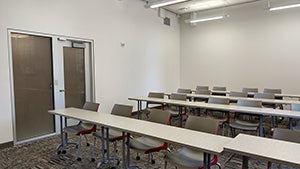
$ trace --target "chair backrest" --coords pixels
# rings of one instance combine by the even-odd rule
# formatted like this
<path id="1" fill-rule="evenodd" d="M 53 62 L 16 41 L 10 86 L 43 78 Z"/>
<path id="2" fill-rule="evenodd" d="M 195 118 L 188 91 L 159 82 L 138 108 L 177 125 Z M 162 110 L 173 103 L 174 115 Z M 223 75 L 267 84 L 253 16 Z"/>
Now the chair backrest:
<path id="1" fill-rule="evenodd" d="M 258 88 L 244 88 L 243 87 L 242 92 L 247 93 L 251 92 L 256 93 L 258 93 Z"/>
<path id="2" fill-rule="evenodd" d="M 255 93 L 254 96 L 254 98 L 267 99 L 275 99 L 275 97 L 274 93 Z"/>
<path id="3" fill-rule="evenodd" d="M 254 100 L 244 100 L 240 99 L 237 101 L 237 105 L 239 106 L 254 107 L 262 107 L 262 101 Z"/>
<path id="4" fill-rule="evenodd" d="M 280 89 L 275 89 L 265 88 L 263 91 L 263 93 L 267 93 L 280 94 L 282 93 L 282 90 Z"/>
<path id="5" fill-rule="evenodd" d="M 186 101 L 187 99 L 187 95 L 186 94 L 178 93 L 171 93 L 170 98 L 170 99 L 175 100 L 182 100 Z"/>
<path id="6" fill-rule="evenodd" d="M 292 103 L 291 106 L 291 110 L 294 111 L 300 111 L 300 104 L 294 103 Z"/>
<path id="7" fill-rule="evenodd" d="M 177 93 L 190 94 L 192 93 L 192 90 L 190 89 L 179 88 L 177 91 Z"/>
<path id="8" fill-rule="evenodd" d="M 209 90 L 209 86 L 196 86 L 196 90 Z"/>
<path id="9" fill-rule="evenodd" d="M 171 113 L 167 111 L 165 111 L 158 109 L 151 109 L 149 110 L 150 112 L 148 120 L 149 121 L 162 124 L 167 124 L 169 125 L 170 123 Z"/>
<path id="10" fill-rule="evenodd" d="M 200 89 L 196 89 L 195 94 L 207 95 L 211 95 L 211 91 L 209 90 Z"/>
<path id="11" fill-rule="evenodd" d="M 83 109 L 85 110 L 96 111 L 97 113 L 100 104 L 98 103 L 89 102 L 85 102 L 84 106 L 83 104 Z"/>
<path id="12" fill-rule="evenodd" d="M 219 125 L 219 121 L 215 119 L 211 118 L 207 118 L 200 116 L 196 116 L 190 115 L 187 120 L 185 126 L 185 128 L 202 132 L 210 133 L 212 134 L 216 134 L 218 133 Z"/>
<path id="13" fill-rule="evenodd" d="M 126 117 L 130 117 L 132 116 L 132 112 L 133 106 L 129 105 L 115 104 L 112 109 L 111 114 L 114 115 Z"/>
<path id="14" fill-rule="evenodd" d="M 213 97 L 209 97 L 208 102 L 208 103 L 217 104 L 222 104 L 226 105 L 227 103 L 227 106 L 230 102 L 230 99 L 228 98 L 223 98 Z"/>
<path id="15" fill-rule="evenodd" d="M 287 141 L 291 142 L 300 143 L 300 131 L 292 130 L 287 129 L 275 128 L 273 134 L 273 138 L 275 139 Z"/>
<path id="16" fill-rule="evenodd" d="M 239 92 L 231 91 L 229 94 L 230 97 L 246 97 L 249 95 L 247 93 L 243 92 Z"/>
<path id="17" fill-rule="evenodd" d="M 222 87 L 214 86 L 212 90 L 219 91 L 226 91 L 226 87 Z"/>
<path id="18" fill-rule="evenodd" d="M 162 92 L 149 92 L 148 95 L 148 97 L 157 98 L 164 98 L 164 93 Z"/>

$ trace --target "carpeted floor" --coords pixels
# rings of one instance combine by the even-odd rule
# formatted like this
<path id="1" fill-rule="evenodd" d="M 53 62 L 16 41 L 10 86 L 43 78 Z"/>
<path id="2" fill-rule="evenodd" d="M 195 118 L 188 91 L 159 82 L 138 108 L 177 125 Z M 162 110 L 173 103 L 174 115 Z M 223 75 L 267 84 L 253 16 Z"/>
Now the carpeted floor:
<path id="1" fill-rule="evenodd" d="M 55 136 L 47 138 L 37 141 L 16 146 L 0 150 L 0 169 L 85 169 L 96 168 L 97 163 L 102 159 L 99 154 L 101 150 L 98 147 L 96 151 L 97 155 L 96 162 L 91 162 L 90 157 L 91 159 L 91 147 L 82 146 L 83 154 L 83 158 L 81 162 L 77 162 L 76 151 L 75 146 L 71 146 L 67 149 L 67 153 L 63 155 L 58 155 L 56 152 L 56 147 L 60 141 L 60 136 Z M 131 164 L 137 165 L 141 168 L 145 168 L 158 169 L 164 167 L 163 153 L 155 153 L 154 158 L 157 162 L 153 165 L 147 163 L 148 159 L 148 156 L 142 154 L 140 162 L 135 160 L 136 153 L 131 150 Z M 234 169 L 241 168 L 241 156 L 231 154 L 227 152 L 223 152 L 219 157 L 219 161 L 224 169 Z M 266 161 L 262 161 L 254 159 L 250 159 L 249 164 L 251 169 L 266 169 Z M 102 166 L 99 168 L 110 168 L 113 164 L 109 165 Z M 71 140 L 76 141 L 77 137 L 71 137 Z M 176 167 L 168 165 L 167 169 L 168 168 L 174 168 Z M 274 164 L 272 168 L 278 168 Z M 117 155 L 120 157 L 120 150 Z M 171 145 L 171 148 L 177 146 Z M 291 168 L 287 167 L 282 167 L 285 168 Z"/>

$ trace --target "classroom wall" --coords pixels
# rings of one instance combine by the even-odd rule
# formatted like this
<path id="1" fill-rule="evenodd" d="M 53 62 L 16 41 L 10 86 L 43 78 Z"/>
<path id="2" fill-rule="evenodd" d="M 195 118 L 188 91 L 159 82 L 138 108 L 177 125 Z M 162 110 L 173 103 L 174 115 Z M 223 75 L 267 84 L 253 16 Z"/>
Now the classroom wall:
<path id="1" fill-rule="evenodd" d="M 144 8 L 144 3 L 139 0 L 71 0 L 24 0 L 20 1 L 16 0 L 0 0 L 0 113 L 0 144 L 13 140 L 10 86 L 8 46 L 7 33 L 7 29 L 11 28 L 30 31 L 93 39 L 95 42 L 94 50 L 95 54 L 95 67 L 96 101 L 100 103 L 100 111 L 105 112 L 110 112 L 114 103 L 123 103 L 135 105 L 137 104 L 127 100 L 128 96 L 144 96 L 150 91 L 174 91 L 179 85 L 180 36 L 179 29 L 179 24 L 176 17 L 172 14 L 166 13 L 167 17 L 171 17 L 171 27 L 162 24 L 163 20 L 158 17 L 156 10 Z M 120 42 L 125 42 L 125 47 L 121 47 Z"/>
<path id="2" fill-rule="evenodd" d="M 226 86 L 230 90 L 240 91 L 244 87 L 257 87 L 262 91 L 264 87 L 273 88 L 282 88 L 284 93 L 289 93 L 300 94 L 300 81 L 298 76 L 300 61 L 300 8 L 269 12 L 267 9 L 267 1 L 266 1 L 229 8 L 225 8 L 225 13 L 231 16 L 225 19 L 199 23 L 195 26 L 184 23 L 185 17 L 181 17 L 181 58 L 180 63 L 181 67 L 180 76 L 180 83 L 182 87 L 194 88 L 198 85 L 221 86 Z M 211 12 L 207 12 L 211 15 L 218 10 Z"/>

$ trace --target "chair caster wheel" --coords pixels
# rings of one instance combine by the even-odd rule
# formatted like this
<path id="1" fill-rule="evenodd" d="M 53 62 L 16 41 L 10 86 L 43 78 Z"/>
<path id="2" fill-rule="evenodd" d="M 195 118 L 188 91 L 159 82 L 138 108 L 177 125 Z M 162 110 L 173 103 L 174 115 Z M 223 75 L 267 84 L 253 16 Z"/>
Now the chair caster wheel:
<path id="1" fill-rule="evenodd" d="M 57 152 L 58 155 L 62 153 L 61 152 L 60 150 L 58 151 Z"/>
<path id="2" fill-rule="evenodd" d="M 81 161 L 82 160 L 79 156 L 77 159 L 77 161 Z"/>
<path id="3" fill-rule="evenodd" d="M 85 145 L 88 147 L 91 145 L 88 143 Z"/>
<path id="4" fill-rule="evenodd" d="M 78 149 L 78 145 L 76 145 L 76 149 Z"/>
<path id="5" fill-rule="evenodd" d="M 109 169 L 116 169 L 116 167 L 114 166 Z"/>
<path id="6" fill-rule="evenodd" d="M 140 160 L 140 156 L 136 156 L 136 160 Z"/>
<path id="7" fill-rule="evenodd" d="M 151 160 L 151 164 L 155 164 L 155 160 Z"/>
<path id="8" fill-rule="evenodd" d="M 120 164 L 120 160 L 117 161 L 117 166 L 121 165 Z"/>
<path id="9" fill-rule="evenodd" d="M 91 162 L 95 162 L 95 158 L 91 158 Z"/>
<path id="10" fill-rule="evenodd" d="M 117 148 L 115 152 L 118 153 L 118 152 Z"/>
<path id="11" fill-rule="evenodd" d="M 64 150 L 63 149 L 62 154 L 66 154 L 66 150 Z"/>
<path id="12" fill-rule="evenodd" d="M 104 149 L 104 153 L 107 153 L 107 151 L 108 150 Z"/>

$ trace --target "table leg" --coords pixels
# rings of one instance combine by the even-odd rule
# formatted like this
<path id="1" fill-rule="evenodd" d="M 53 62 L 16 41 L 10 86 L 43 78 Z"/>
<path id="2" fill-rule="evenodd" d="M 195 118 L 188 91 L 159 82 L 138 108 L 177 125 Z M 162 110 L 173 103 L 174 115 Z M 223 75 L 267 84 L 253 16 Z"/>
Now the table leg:
<path id="1" fill-rule="evenodd" d="M 203 159 L 204 157 L 203 161 L 203 165 L 204 169 L 210 169 L 211 165 L 210 167 L 210 154 L 205 152 L 204 153 Z"/>
<path id="2" fill-rule="evenodd" d="M 293 119 L 291 118 L 289 118 L 289 129 L 293 129 L 293 127 L 292 123 Z"/>
<path id="3" fill-rule="evenodd" d="M 125 132 L 122 132 L 123 139 L 122 140 L 122 156 L 123 164 L 123 168 L 126 169 L 126 160 L 125 157 L 126 159 L 125 155 L 126 157 L 125 152 Z"/>
<path id="4" fill-rule="evenodd" d="M 127 168 L 130 168 L 130 133 L 127 133 Z"/>
<path id="5" fill-rule="evenodd" d="M 258 118 L 260 118 L 259 127 L 259 136 L 263 137 L 263 115 L 259 115 L 261 116 Z"/>
<path id="6" fill-rule="evenodd" d="M 102 161 L 97 164 L 97 168 L 98 168 L 102 165 L 105 164 L 105 151 L 104 136 L 104 128 L 105 127 L 101 126 L 101 145 L 102 149 L 101 152 L 102 157 Z"/>
<path id="7" fill-rule="evenodd" d="M 182 106 L 179 106 L 179 127 L 182 127 L 182 120 L 183 122 L 182 117 Z"/>
<path id="8" fill-rule="evenodd" d="M 242 161 L 242 169 L 248 169 L 248 160 L 249 158 L 245 156 L 241 157 L 243 158 Z"/>

